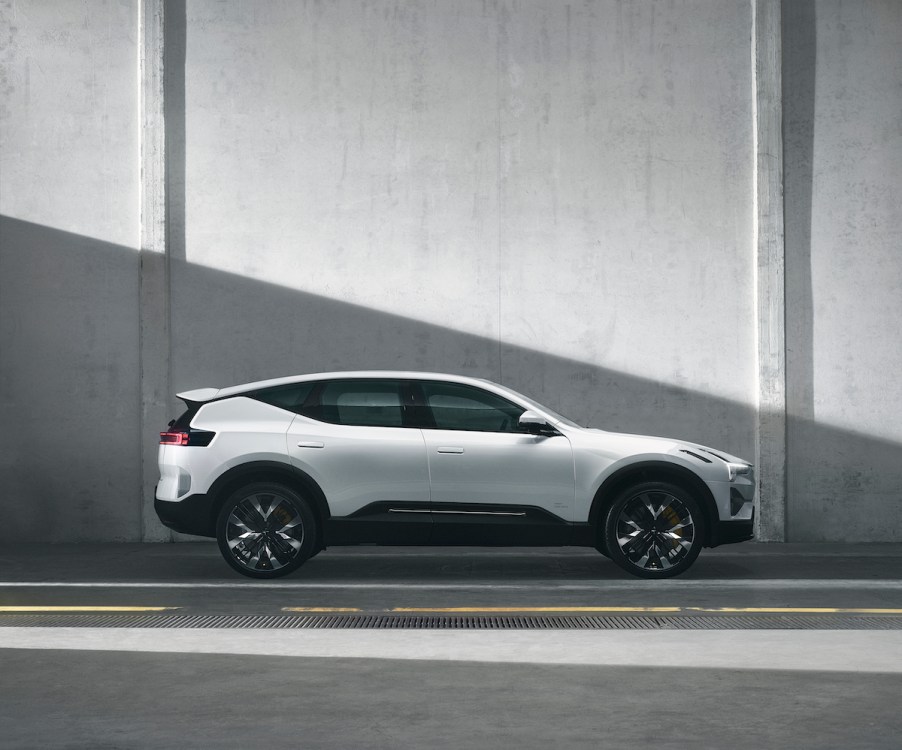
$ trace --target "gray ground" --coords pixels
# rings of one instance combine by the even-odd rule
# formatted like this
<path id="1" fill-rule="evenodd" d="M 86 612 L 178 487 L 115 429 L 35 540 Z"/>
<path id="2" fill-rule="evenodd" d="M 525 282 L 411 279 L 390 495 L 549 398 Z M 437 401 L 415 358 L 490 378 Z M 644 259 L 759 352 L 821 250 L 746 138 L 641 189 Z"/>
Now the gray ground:
<path id="1" fill-rule="evenodd" d="M 327 747 L 331 748 L 514 747 L 803 748 L 897 747 L 902 725 L 902 631 L 783 630 L 657 631 L 378 631 L 172 630 L 23 627 L 0 627 L 0 748 Z M 350 607 L 369 612 L 404 607 L 514 607 L 623 606 L 845 608 L 902 609 L 902 545 L 740 545 L 705 551 L 689 575 L 665 583 L 632 580 L 595 552 L 580 550 L 355 548 L 325 551 L 288 579 L 275 583 L 250 581 L 231 573 L 210 544 L 172 545 L 63 545 L 39 549 L 7 545 L 0 557 L 0 606 L 170 605 L 186 613 L 280 613 L 283 607 Z"/>

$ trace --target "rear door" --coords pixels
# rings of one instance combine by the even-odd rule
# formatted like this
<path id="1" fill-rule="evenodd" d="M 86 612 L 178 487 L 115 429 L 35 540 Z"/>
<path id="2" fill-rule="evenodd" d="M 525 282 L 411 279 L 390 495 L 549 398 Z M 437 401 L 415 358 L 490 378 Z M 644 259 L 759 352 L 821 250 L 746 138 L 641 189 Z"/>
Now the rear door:
<path id="1" fill-rule="evenodd" d="M 310 395 L 288 430 L 288 450 L 292 463 L 316 480 L 326 496 L 333 517 L 326 523 L 327 544 L 361 543 L 402 544 L 424 544 L 428 542 L 431 525 L 429 510 L 429 481 L 425 444 L 421 430 L 411 424 L 410 394 L 405 382 L 391 379 L 347 379 L 324 381 Z"/>

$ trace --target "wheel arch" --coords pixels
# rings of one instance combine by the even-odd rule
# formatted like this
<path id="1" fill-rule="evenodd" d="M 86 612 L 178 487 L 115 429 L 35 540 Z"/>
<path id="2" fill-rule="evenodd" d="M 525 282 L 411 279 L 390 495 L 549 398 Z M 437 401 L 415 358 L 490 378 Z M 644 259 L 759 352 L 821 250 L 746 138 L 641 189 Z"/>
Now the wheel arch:
<path id="1" fill-rule="evenodd" d="M 316 550 L 324 549 L 324 525 L 331 515 L 325 495 L 316 481 L 306 473 L 288 464 L 272 461 L 253 461 L 229 469 L 213 482 L 207 494 L 210 499 L 210 527 L 215 530 L 216 519 L 224 503 L 232 493 L 242 486 L 255 482 L 277 482 L 285 485 L 312 501 L 311 508 L 317 522 L 317 531 Z"/>
<path id="2" fill-rule="evenodd" d="M 621 491 L 630 485 L 646 481 L 659 481 L 672 483 L 691 493 L 701 506 L 705 517 L 705 531 L 704 546 L 710 546 L 714 527 L 719 518 L 713 494 L 705 482 L 694 472 L 680 465 L 665 461 L 642 461 L 622 467 L 614 472 L 604 480 L 596 492 L 590 509 L 589 518 L 590 527 L 598 533 L 606 511 Z"/>

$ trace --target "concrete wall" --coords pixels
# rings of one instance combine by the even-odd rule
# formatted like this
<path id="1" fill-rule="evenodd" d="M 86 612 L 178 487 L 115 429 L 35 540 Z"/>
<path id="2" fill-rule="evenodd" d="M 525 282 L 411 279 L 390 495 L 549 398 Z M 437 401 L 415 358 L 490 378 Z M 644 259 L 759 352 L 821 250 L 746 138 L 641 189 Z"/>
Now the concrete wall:
<path id="1" fill-rule="evenodd" d="M 849 3 L 821 0 L 784 4 L 785 165 L 787 297 L 787 357 L 789 429 L 788 475 L 789 479 L 788 534 L 793 541 L 902 539 L 902 390 L 899 375 L 902 370 L 902 124 L 902 4 L 889 0 Z"/>
<path id="2" fill-rule="evenodd" d="M 173 270 L 173 376 L 176 389 L 241 380 L 287 372 L 375 366 L 448 370 L 489 377 L 528 391 L 580 419 L 611 428 L 681 434 L 753 456 L 755 379 L 752 219 L 750 7 L 744 0 L 731 3 L 615 3 L 351 2 L 249 5 L 191 2 L 187 12 L 185 266 Z"/>
<path id="3" fill-rule="evenodd" d="M 139 183 L 137 108 L 137 17 L 134 5 L 116 3 L 18 2 L 0 5 L 2 72 L 0 79 L 0 387 L 0 537 L 43 540 L 137 539 L 141 533 L 137 464 L 139 456 L 138 385 L 138 256 L 136 249 Z"/>
<path id="4" fill-rule="evenodd" d="M 142 395 L 300 372 L 371 367 L 434 369 L 486 376 L 520 389 L 585 422 L 610 429 L 678 435 L 754 458 L 757 398 L 754 167 L 753 1 L 731 2 L 389 2 L 272 3 L 166 2 L 167 281 L 172 306 L 139 310 L 139 281 L 150 272 L 138 255 L 140 189 L 139 4 L 14 3 L 2 6 L 3 59 L 0 161 L 0 480 L 4 538 L 99 539 L 157 538 L 160 530 L 141 525 L 141 448 L 151 451 L 160 425 L 140 419 Z M 900 457 L 902 389 L 893 379 L 902 349 L 891 340 L 900 311 L 899 198 L 899 3 L 786 3 L 785 9 L 787 372 L 789 412 L 789 539 L 899 539 Z M 168 368 L 139 367 L 139 317 L 144 328 L 171 324 Z"/>

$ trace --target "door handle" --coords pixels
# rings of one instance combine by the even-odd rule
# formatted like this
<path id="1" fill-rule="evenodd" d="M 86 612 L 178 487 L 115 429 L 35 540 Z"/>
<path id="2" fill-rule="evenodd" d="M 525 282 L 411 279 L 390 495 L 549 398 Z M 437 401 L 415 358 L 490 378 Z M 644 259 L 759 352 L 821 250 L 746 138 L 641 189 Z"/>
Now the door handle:
<path id="1" fill-rule="evenodd" d="M 463 454 L 464 452 L 463 447 L 445 446 L 441 446 L 437 448 L 437 453 L 454 454 Z"/>
<path id="2" fill-rule="evenodd" d="M 302 441 L 297 444 L 297 447 L 302 448 L 324 448 L 324 443 L 316 441 Z"/>

